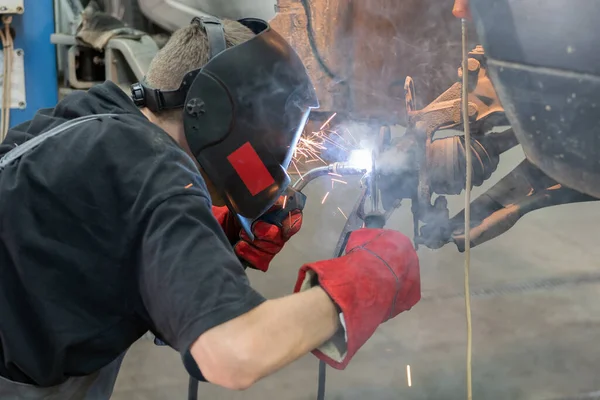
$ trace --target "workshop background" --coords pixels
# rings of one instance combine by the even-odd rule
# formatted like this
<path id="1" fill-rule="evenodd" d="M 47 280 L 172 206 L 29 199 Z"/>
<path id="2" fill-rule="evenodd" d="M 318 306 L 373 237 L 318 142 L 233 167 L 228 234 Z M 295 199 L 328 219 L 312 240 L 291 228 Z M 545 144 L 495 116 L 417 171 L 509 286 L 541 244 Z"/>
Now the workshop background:
<path id="1" fill-rule="evenodd" d="M 474 347 L 473 351 L 474 399 L 546 400 L 600 398 L 600 247 L 598 243 L 599 203 L 586 203 L 543 209 L 524 216 L 509 232 L 472 250 L 471 273 Z M 414 77 L 419 109 L 456 82 L 460 55 L 460 23 L 451 17 L 451 0 L 276 0 L 279 12 L 271 23 L 294 46 L 307 65 L 322 103 L 309 126 L 347 132 L 358 137 L 375 135 L 381 125 L 390 126 L 394 136 L 402 134 L 406 120 L 403 84 L 407 75 Z M 439 250 L 420 249 L 423 299 L 414 309 L 382 325 L 344 372 L 328 369 L 326 400 L 465 399 L 465 356 L 466 340 L 463 283 L 463 255 L 450 243 Z M 88 2 L 73 0 L 0 0 L 0 13 L 13 19 L 2 21 L 12 29 L 14 40 L 12 69 L 4 68 L 2 83 L 10 82 L 10 102 L 2 101 L 3 127 L 28 120 L 38 108 L 54 106 L 59 98 L 73 90 L 86 88 L 110 78 L 126 89 L 131 82 L 142 78 L 148 61 L 169 33 L 168 13 L 162 13 L 166 21 L 154 23 L 142 17 L 143 1 L 99 0 L 100 8 L 150 34 L 135 43 L 116 37 L 101 51 L 80 44 L 76 39 L 79 16 Z M 308 197 L 302 230 L 275 259 L 268 274 L 249 271 L 252 284 L 268 298 L 290 294 L 299 268 L 303 263 L 331 257 L 342 229 L 360 191 L 358 178 L 332 184 L 330 176 L 314 180 L 304 191 Z M 118 400 L 186 399 L 188 378 L 177 353 L 143 338 L 127 354 L 112 398 Z M 234 392 L 201 383 L 199 399 L 262 399 L 301 400 L 316 399 L 317 359 L 310 355 L 242 392 Z M 489 188 L 524 158 L 518 147 L 502 155 L 500 164 L 492 179 L 473 191 L 473 198 Z M 404 201 L 387 225 L 412 237 L 413 229 L 410 201 Z M 451 215 L 462 209 L 462 196 L 449 196 Z M 152 0 L 152 7 L 161 8 L 167 2 Z M 471 45 L 478 43 L 471 26 Z M 304 172 L 312 164 L 306 163 L 298 167 Z M 211 1 L 196 2 L 210 8 Z"/>

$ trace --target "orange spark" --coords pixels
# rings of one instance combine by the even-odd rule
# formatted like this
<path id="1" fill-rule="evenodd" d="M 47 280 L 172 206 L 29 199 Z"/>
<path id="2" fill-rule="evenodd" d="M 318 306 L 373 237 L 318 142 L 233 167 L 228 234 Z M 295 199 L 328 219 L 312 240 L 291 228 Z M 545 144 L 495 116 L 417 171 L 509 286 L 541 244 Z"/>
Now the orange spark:
<path id="1" fill-rule="evenodd" d="M 299 176 L 299 179 L 302 180 L 303 180 L 303 176 L 300 171 L 296 164 L 297 163 L 293 160 L 292 159 L 292 163 Z"/>
<path id="2" fill-rule="evenodd" d="M 317 132 L 305 133 L 301 136 L 294 152 L 294 159 L 298 162 L 312 162 L 319 161 L 324 163 L 322 164 L 328 164 L 319 156 L 322 151 L 328 148 L 324 145 L 328 142 L 336 145 L 336 143 L 331 141 L 327 136 L 323 129 L 334 118 L 336 114 L 334 113 Z"/>
<path id="3" fill-rule="evenodd" d="M 327 192 L 323 198 L 321 204 L 324 204 L 330 192 Z"/>
<path id="4" fill-rule="evenodd" d="M 336 115 L 338 113 L 334 113 L 334 114 L 330 116 L 320 128 L 319 130 L 322 131 Z"/>
<path id="5" fill-rule="evenodd" d="M 285 197 L 284 195 L 284 198 L 282 208 L 285 209 L 288 198 L 287 194 Z"/>
<path id="6" fill-rule="evenodd" d="M 316 132 L 312 132 L 304 131 L 297 144 L 292 159 L 295 171 L 300 175 L 299 168 L 297 164 L 301 164 L 307 166 L 311 163 L 316 163 L 325 165 L 329 164 L 321 156 L 322 152 L 333 146 L 345 153 L 358 146 L 358 142 L 355 137 L 351 134 L 347 128 L 344 128 L 343 135 L 339 134 L 336 130 L 329 128 L 332 120 L 336 117 L 337 113 L 333 113 Z M 340 138 L 332 138 L 333 134 Z"/>
<path id="7" fill-rule="evenodd" d="M 344 217 L 347 221 L 348 218 L 347 217 L 340 207 L 337 207 L 339 211 Z"/>

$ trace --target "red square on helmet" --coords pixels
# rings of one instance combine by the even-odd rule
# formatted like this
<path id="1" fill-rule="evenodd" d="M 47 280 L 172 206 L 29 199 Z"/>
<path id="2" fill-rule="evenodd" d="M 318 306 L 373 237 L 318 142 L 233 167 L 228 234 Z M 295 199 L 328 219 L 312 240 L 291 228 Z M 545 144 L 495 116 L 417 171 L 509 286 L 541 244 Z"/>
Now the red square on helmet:
<path id="1" fill-rule="evenodd" d="M 246 142 L 227 157 L 227 158 L 242 181 L 252 195 L 256 195 L 270 186 L 275 183 L 274 179 L 262 161 L 250 142 Z"/>

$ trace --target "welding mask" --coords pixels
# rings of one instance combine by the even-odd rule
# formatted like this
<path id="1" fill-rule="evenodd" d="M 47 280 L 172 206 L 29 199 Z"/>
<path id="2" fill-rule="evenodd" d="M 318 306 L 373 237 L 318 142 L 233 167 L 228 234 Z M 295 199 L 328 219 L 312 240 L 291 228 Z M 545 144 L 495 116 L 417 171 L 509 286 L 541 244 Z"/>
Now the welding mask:
<path id="1" fill-rule="evenodd" d="M 290 183 L 287 169 L 311 109 L 319 106 L 314 88 L 301 60 L 287 42 L 264 21 L 256 19 L 246 19 L 238 21 L 254 32 L 256 36 L 241 44 L 227 49 L 221 20 L 210 18 L 194 18 L 192 24 L 199 24 L 206 31 L 210 49 L 210 60 L 204 67 L 187 73 L 178 89 L 170 91 L 159 90 L 146 86 L 143 82 L 132 85 L 132 98 L 138 107 L 146 107 L 154 112 L 182 108 L 185 133 L 191 151 L 201 167 L 229 208 L 246 222 L 256 219 L 272 206 Z"/>

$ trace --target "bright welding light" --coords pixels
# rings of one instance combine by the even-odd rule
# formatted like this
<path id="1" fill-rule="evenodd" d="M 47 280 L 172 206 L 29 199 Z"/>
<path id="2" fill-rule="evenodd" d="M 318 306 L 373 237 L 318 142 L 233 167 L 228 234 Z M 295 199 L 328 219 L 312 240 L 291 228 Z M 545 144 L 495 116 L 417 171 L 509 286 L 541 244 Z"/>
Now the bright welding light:
<path id="1" fill-rule="evenodd" d="M 369 171 L 372 167 L 372 154 L 370 150 L 364 149 L 358 149 L 350 151 L 350 156 L 348 162 L 349 165 L 356 168 L 363 169 Z"/>

